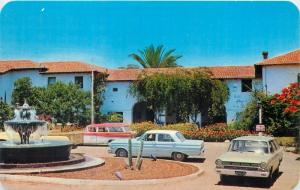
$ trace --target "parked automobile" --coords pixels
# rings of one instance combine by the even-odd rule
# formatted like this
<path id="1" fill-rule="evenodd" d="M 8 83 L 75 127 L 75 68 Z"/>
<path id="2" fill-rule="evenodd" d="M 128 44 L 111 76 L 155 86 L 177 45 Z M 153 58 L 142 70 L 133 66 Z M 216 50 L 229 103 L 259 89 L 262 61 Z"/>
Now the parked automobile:
<path id="1" fill-rule="evenodd" d="M 198 156 L 204 153 L 204 141 L 200 140 L 189 140 L 185 139 L 183 135 L 179 132 L 174 130 L 150 130 L 146 132 L 142 136 L 132 139 L 132 155 L 136 157 L 140 148 L 141 141 L 144 141 L 143 151 L 142 155 L 146 157 L 166 157 L 171 158 L 178 161 L 183 161 L 186 157 L 191 156 Z M 109 143 L 108 153 L 116 154 L 117 157 L 128 157 L 128 140 L 122 139 L 124 140 L 116 140 Z"/>
<path id="2" fill-rule="evenodd" d="M 100 124 L 96 124 L 88 125 L 85 129 L 85 131 L 83 137 L 83 143 L 86 144 L 106 144 L 116 139 L 126 139 L 130 138 L 133 134 L 128 125 L 123 123 L 102 123 Z"/>
<path id="3" fill-rule="evenodd" d="M 279 167 L 282 161 L 283 157 L 283 151 L 276 141 L 273 137 L 263 136 L 244 136 L 232 140 L 227 152 L 223 154 L 215 161 L 216 167 L 216 172 L 220 174 L 220 181 L 226 181 L 229 176 L 243 176 L 252 177 L 267 178 L 266 183 L 271 183 L 273 180 L 275 175 L 278 175 L 279 171 Z"/>

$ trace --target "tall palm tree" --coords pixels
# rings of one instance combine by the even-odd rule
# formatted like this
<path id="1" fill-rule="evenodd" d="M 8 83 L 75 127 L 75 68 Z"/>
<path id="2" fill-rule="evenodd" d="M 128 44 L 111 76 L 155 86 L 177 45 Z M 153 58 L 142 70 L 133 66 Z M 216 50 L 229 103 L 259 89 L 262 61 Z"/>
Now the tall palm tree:
<path id="1" fill-rule="evenodd" d="M 172 49 L 165 52 L 165 48 L 162 45 L 155 47 L 153 45 L 149 45 L 151 46 L 147 47 L 143 50 L 138 50 L 139 55 L 134 53 L 130 54 L 129 56 L 131 57 L 142 65 L 142 67 L 147 68 L 153 68 L 172 67 L 176 67 L 180 66 L 175 62 L 179 59 L 183 56 L 173 55 L 174 51 L 175 53 L 175 49 Z"/>

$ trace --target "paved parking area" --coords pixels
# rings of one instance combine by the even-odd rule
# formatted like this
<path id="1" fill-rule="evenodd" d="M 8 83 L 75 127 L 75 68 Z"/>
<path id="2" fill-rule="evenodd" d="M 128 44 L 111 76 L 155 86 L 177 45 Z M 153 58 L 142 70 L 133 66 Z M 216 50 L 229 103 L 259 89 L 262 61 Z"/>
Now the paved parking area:
<path id="1" fill-rule="evenodd" d="M 262 186 L 263 180 L 251 179 L 247 179 L 245 180 L 236 178 L 227 184 L 219 184 L 219 177 L 214 170 L 214 162 L 216 157 L 226 151 L 228 144 L 226 143 L 205 143 L 206 148 L 205 159 L 193 158 L 188 160 L 188 162 L 192 162 L 200 165 L 204 169 L 204 173 L 199 177 L 195 179 L 175 183 L 167 184 L 148 185 L 138 186 L 131 186 L 122 188 L 118 187 L 99 187 L 87 186 L 83 187 L 77 186 L 72 186 L 49 184 L 43 184 L 6 181 L 1 184 L 7 190 L 46 190 L 65 189 L 79 190 L 83 189 L 86 190 L 95 189 L 100 190 L 104 189 L 111 190 L 117 189 L 136 190 L 142 189 L 143 190 L 198 190 L 237 190 L 239 189 L 244 190 L 248 189 L 255 190 L 265 189 L 280 190 L 290 190 L 296 185 L 299 180 L 300 170 L 300 162 L 295 159 L 300 156 L 286 151 L 284 154 L 284 158 L 280 170 L 280 175 L 271 187 Z M 72 152 L 79 152 L 98 157 L 112 157 L 106 151 L 106 147 L 92 146 L 80 146 Z"/>

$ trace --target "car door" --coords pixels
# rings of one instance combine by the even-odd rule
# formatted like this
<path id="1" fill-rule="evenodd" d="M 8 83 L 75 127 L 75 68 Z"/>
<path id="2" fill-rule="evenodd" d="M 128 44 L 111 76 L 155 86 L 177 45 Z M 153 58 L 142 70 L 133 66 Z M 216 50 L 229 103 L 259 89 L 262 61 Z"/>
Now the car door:
<path id="1" fill-rule="evenodd" d="M 108 132 L 108 131 L 106 127 L 102 126 L 100 128 L 100 125 L 97 129 L 97 143 L 100 144 L 106 144 L 108 141 L 108 136 L 107 138 Z"/>
<path id="2" fill-rule="evenodd" d="M 273 157 L 274 161 L 274 167 L 278 168 L 276 167 L 279 165 L 281 158 L 279 147 L 278 148 L 273 140 L 271 142 L 270 140 L 271 147 L 273 147 L 272 149 L 274 150 L 273 154 L 275 155 Z"/>
<path id="3" fill-rule="evenodd" d="M 96 127 L 92 126 L 89 126 L 84 134 L 84 143 L 91 144 L 97 143 L 97 139 L 95 138 L 97 138 L 96 133 Z"/>
<path id="4" fill-rule="evenodd" d="M 271 141 L 269 141 L 270 152 L 271 156 L 270 163 L 271 161 L 271 166 L 273 167 L 273 171 L 276 169 L 279 163 L 279 155 L 277 153 L 276 148 L 273 142 Z"/>
<path id="5" fill-rule="evenodd" d="M 158 133 L 157 136 L 157 141 L 155 147 L 156 147 L 155 156 L 160 157 L 171 157 L 171 155 L 174 149 L 175 145 L 175 141 L 171 136 L 170 134 L 162 134 Z"/>
<path id="6" fill-rule="evenodd" d="M 155 148 L 156 142 L 156 136 L 158 136 L 154 133 L 147 133 L 146 135 L 145 133 L 143 140 L 144 140 L 143 151 L 143 156 L 150 157 L 148 156 L 155 155 L 156 151 L 156 146 Z"/>

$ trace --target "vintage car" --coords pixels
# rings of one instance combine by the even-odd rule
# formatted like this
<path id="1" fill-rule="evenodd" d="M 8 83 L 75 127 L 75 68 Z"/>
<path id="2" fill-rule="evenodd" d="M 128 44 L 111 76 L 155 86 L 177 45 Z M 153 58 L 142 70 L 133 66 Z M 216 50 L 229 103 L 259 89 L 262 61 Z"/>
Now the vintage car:
<path id="1" fill-rule="evenodd" d="M 279 171 L 279 167 L 282 161 L 283 155 L 283 151 L 276 141 L 273 137 L 263 136 L 244 136 L 235 139 L 231 141 L 230 145 L 227 152 L 223 154 L 215 161 L 216 167 L 216 172 L 220 174 L 220 180 L 223 182 L 227 181 L 229 176 L 243 176 L 252 177 L 267 178 L 266 183 L 271 183 L 273 180 L 275 175 L 278 175 Z"/>
<path id="2" fill-rule="evenodd" d="M 133 136 L 134 133 L 129 128 L 128 124 L 120 123 L 103 123 L 99 124 L 95 124 L 89 125 L 85 128 L 85 131 L 83 135 L 83 144 L 107 144 L 112 141 L 116 139 L 127 139 Z"/>
<path id="3" fill-rule="evenodd" d="M 204 142 L 201 140 L 189 140 L 185 139 L 183 135 L 179 132 L 174 130 L 150 130 L 145 132 L 142 136 L 132 139 L 132 155 L 136 157 L 140 148 L 141 141 L 144 141 L 143 150 L 142 156 L 147 157 L 166 157 L 171 158 L 177 161 L 183 161 L 186 157 L 191 156 L 198 156 L 204 154 Z M 108 152 L 111 153 L 116 154 L 117 157 L 128 157 L 128 140 L 116 140 L 109 143 Z"/>

